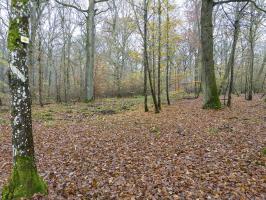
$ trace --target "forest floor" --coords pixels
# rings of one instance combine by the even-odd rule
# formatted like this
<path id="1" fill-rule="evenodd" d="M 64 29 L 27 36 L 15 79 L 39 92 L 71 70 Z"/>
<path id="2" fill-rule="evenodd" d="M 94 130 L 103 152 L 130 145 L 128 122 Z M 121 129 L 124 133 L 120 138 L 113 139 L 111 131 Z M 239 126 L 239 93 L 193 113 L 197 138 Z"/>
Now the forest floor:
<path id="1" fill-rule="evenodd" d="M 49 185 L 49 197 L 36 197 L 36 199 L 49 199 L 54 200 L 69 199 L 194 199 L 266 199 L 266 103 L 257 97 L 251 102 L 246 101 L 241 97 L 234 97 L 232 109 L 226 108 L 216 111 L 201 109 L 201 99 L 176 101 L 170 106 L 164 105 L 161 114 L 155 114 L 151 111 L 147 113 L 143 113 L 142 99 L 138 98 L 134 99 L 120 100 L 111 99 L 88 104 L 58 105 L 51 104 L 42 108 L 33 106 L 33 124 L 36 154 L 39 172 Z M 0 189 L 7 180 L 12 168 L 11 135 L 11 129 L 8 122 L 9 115 L 7 111 L 0 113 Z"/>

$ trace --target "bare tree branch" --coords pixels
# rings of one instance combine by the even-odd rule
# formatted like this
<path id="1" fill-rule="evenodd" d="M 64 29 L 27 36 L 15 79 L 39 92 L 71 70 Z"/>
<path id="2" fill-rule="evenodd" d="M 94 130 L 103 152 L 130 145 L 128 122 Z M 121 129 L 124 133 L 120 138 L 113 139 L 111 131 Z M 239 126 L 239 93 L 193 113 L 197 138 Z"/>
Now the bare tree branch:
<path id="1" fill-rule="evenodd" d="M 55 2 L 63 6 L 73 8 L 78 11 L 83 12 L 88 12 L 88 9 L 83 9 L 74 5 L 61 2 L 57 0 L 55 0 Z"/>
<path id="2" fill-rule="evenodd" d="M 222 1 L 215 2 L 214 1 L 213 6 L 220 5 L 225 3 L 238 2 L 248 2 L 252 3 L 255 7 L 257 9 L 265 13 L 266 13 L 266 9 L 262 8 L 259 6 L 258 6 L 256 2 L 252 0 L 224 0 Z"/>

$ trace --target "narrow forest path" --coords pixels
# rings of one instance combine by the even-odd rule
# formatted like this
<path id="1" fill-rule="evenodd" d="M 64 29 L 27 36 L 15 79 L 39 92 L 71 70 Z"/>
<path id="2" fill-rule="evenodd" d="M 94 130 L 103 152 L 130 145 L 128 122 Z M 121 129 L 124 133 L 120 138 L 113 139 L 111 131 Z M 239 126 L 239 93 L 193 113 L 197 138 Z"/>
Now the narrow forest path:
<path id="1" fill-rule="evenodd" d="M 266 185 L 265 181 L 266 171 L 266 157 L 261 150 L 266 147 L 266 104 L 258 98 L 251 102 L 235 97 L 232 110 L 227 108 L 217 111 L 201 110 L 201 100 L 181 100 L 170 106 L 163 106 L 163 112 L 159 114 L 150 113 L 144 113 L 141 108 L 116 114 L 105 115 L 101 114 L 87 115 L 72 110 L 56 113 L 52 105 L 45 107 L 54 115 L 44 114 L 46 120 L 34 120 L 35 145 L 40 174 L 45 178 L 49 185 L 49 197 L 41 199 L 143 199 L 266 199 Z M 10 126 L 2 122 L 0 138 L 0 189 L 8 176 L 12 165 L 10 135 Z M 2 118 L 7 118 L 8 114 L 2 114 Z"/>

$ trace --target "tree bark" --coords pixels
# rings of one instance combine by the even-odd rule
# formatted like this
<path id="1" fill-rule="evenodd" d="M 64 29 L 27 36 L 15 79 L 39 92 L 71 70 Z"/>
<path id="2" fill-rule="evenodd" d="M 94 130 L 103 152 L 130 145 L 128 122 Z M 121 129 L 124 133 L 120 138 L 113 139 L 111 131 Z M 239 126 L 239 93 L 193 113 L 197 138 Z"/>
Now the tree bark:
<path id="1" fill-rule="evenodd" d="M 34 55 L 36 39 L 38 26 L 37 11 L 38 7 L 37 3 L 39 2 L 33 0 L 31 10 L 31 14 L 30 21 L 31 19 L 30 30 L 30 38 L 31 42 L 29 45 L 29 72 L 31 75 L 31 80 L 30 80 L 33 87 L 35 86 L 35 60 Z"/>
<path id="2" fill-rule="evenodd" d="M 234 36 L 233 41 L 231 54 L 229 59 L 228 68 L 230 69 L 230 73 L 229 86 L 228 97 L 227 106 L 231 106 L 232 91 L 234 86 L 233 87 L 234 73 L 235 55 L 236 47 L 239 35 L 240 29 L 240 18 L 237 16 L 237 18 L 234 24 Z M 239 14 L 238 14 L 237 15 L 241 15 Z"/>
<path id="3" fill-rule="evenodd" d="M 167 8 L 166 7 L 167 11 L 166 9 L 167 14 L 166 35 L 167 39 L 166 48 L 167 53 L 165 54 L 167 54 L 166 69 L 166 93 L 167 101 L 168 105 L 170 105 L 169 88 L 169 71 L 170 65 L 169 44 L 169 27 L 170 23 L 169 10 L 169 0 L 167 0 L 166 4 Z"/>
<path id="4" fill-rule="evenodd" d="M 221 105 L 217 90 L 214 65 L 213 52 L 213 26 L 212 22 L 213 2 L 212 0 L 202 0 L 201 17 L 201 35 L 202 57 L 202 81 L 203 95 L 204 99 L 203 108 L 217 109 L 221 108 Z"/>
<path id="5" fill-rule="evenodd" d="M 249 54 L 250 52 L 249 59 L 249 65 L 248 74 L 247 91 L 247 96 L 246 100 L 252 100 L 253 98 L 253 79 L 254 61 L 254 51 L 255 39 L 255 35 L 254 24 L 253 24 L 255 20 L 254 19 L 254 9 L 252 6 L 251 10 L 250 19 L 249 36 Z"/>
<path id="6" fill-rule="evenodd" d="M 42 92 L 43 86 L 43 73 L 41 59 L 41 39 L 39 34 L 39 38 L 38 53 L 38 60 L 39 74 L 38 81 L 39 97 L 39 103 L 42 108 L 43 106 L 43 96 Z"/>
<path id="7" fill-rule="evenodd" d="M 2 198 L 3 200 L 7 200 L 25 198 L 31 198 L 35 193 L 47 194 L 47 186 L 38 174 L 35 161 L 32 129 L 31 106 L 31 102 L 29 82 L 29 74 L 27 62 L 29 57 L 27 40 L 23 40 L 21 37 L 29 38 L 29 16 L 30 0 L 11 0 L 11 9 L 12 15 L 10 22 L 8 38 L 8 46 L 10 53 L 10 62 L 9 83 L 10 87 L 12 104 L 11 105 L 12 136 L 13 158 L 13 170 L 11 176 L 7 185 L 3 187 Z"/>
<path id="8" fill-rule="evenodd" d="M 257 75 L 255 80 L 258 82 L 256 89 L 257 87 L 257 92 L 264 92 L 260 89 L 263 87 L 261 87 L 263 84 L 263 79 L 260 83 L 260 80 L 263 75 L 263 71 L 266 64 L 266 52 L 265 52 L 261 67 L 260 68 Z"/>
<path id="9" fill-rule="evenodd" d="M 86 62 L 86 71 L 85 84 L 86 92 L 85 90 L 86 97 L 85 101 L 92 101 L 94 98 L 94 66 L 95 38 L 95 18 L 94 20 L 95 12 L 95 0 L 89 0 L 89 9 L 87 15 L 86 21 L 87 31 L 86 47 L 87 51 Z"/>
<path id="10" fill-rule="evenodd" d="M 144 38 L 143 36 L 144 44 L 144 64 L 147 71 L 150 85 L 150 88 L 154 105 L 155 109 L 155 113 L 159 113 L 159 109 L 158 107 L 156 95 L 154 91 L 152 80 L 151 71 L 149 68 L 148 51 L 147 37 L 148 33 L 147 25 L 148 21 L 148 5 L 147 0 L 144 0 Z"/>
<path id="11" fill-rule="evenodd" d="M 148 106 L 148 101 L 147 86 L 147 64 L 145 60 L 144 62 L 144 108 L 145 112 L 148 112 L 149 111 Z M 146 56 L 144 53 L 144 57 Z"/>
<path id="12" fill-rule="evenodd" d="M 159 91 L 157 91 L 158 97 L 158 107 L 160 111 L 161 109 L 161 34 L 162 36 L 161 29 L 161 19 L 162 21 L 161 17 L 162 11 L 161 4 L 161 0 L 158 0 L 158 70 L 157 68 L 158 72 L 158 78 L 157 82 L 158 86 L 157 90 Z"/>

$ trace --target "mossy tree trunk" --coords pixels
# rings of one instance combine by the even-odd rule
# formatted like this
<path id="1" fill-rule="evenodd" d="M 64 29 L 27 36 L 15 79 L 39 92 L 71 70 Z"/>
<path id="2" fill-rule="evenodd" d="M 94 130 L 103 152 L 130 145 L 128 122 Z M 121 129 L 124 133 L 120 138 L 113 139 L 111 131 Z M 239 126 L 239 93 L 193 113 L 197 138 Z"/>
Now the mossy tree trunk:
<path id="1" fill-rule="evenodd" d="M 215 74 L 213 54 L 213 25 L 212 21 L 213 9 L 213 4 L 214 6 L 213 0 L 202 0 L 201 17 L 201 35 L 202 57 L 202 72 L 201 70 L 202 78 L 202 86 L 204 99 L 204 103 L 203 108 L 218 109 L 222 106 L 221 105 L 217 89 Z"/>
<path id="2" fill-rule="evenodd" d="M 28 65 L 27 67 L 28 59 L 28 43 L 27 39 L 29 36 L 29 10 L 30 0 L 11 0 L 12 11 L 8 37 L 8 47 L 10 51 L 10 67 L 9 80 L 12 104 L 11 103 L 12 136 L 13 158 L 13 168 L 11 176 L 7 185 L 3 187 L 2 198 L 3 200 L 7 200 L 25 198 L 31 198 L 35 193 L 47 194 L 47 186 L 39 176 L 35 162 L 32 130 L 31 107 L 31 101 L 29 88 Z"/>

